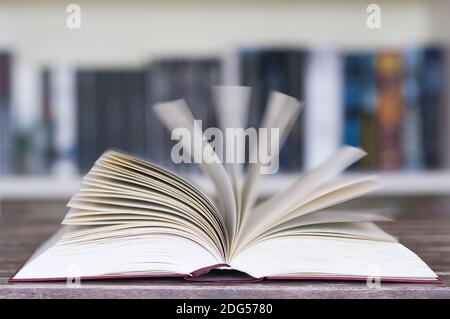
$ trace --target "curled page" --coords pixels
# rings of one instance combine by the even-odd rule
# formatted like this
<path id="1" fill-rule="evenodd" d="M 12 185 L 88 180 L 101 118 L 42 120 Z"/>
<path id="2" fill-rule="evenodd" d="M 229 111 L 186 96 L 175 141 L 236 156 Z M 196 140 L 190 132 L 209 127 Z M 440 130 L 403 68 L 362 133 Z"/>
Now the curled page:
<path id="1" fill-rule="evenodd" d="M 250 155 L 258 158 L 257 162 L 248 166 L 242 190 L 241 217 L 240 226 L 238 232 L 238 236 L 243 232 L 251 211 L 257 199 L 260 179 L 261 175 L 262 163 L 257 154 L 258 150 L 263 149 L 263 153 L 270 154 L 271 158 L 269 160 L 270 163 L 277 160 L 279 152 L 302 108 L 300 102 L 294 98 L 278 92 L 272 92 L 269 100 L 267 109 L 260 127 L 269 129 L 274 128 L 279 128 L 279 139 L 266 139 L 260 135 L 257 141 L 262 142 L 251 146 Z M 268 140 L 278 143 L 277 147 L 263 143 Z M 272 152 L 264 152 L 268 147 Z"/>
<path id="2" fill-rule="evenodd" d="M 366 152 L 359 148 L 348 146 L 343 146 L 340 150 L 321 165 L 315 169 L 309 171 L 300 177 L 286 190 L 274 196 L 255 208 L 255 214 L 266 212 L 270 211 L 272 216 L 275 216 L 287 211 L 307 195 L 318 187 L 329 181 L 335 177 L 349 166 L 357 161 L 366 155 Z"/>
<path id="3" fill-rule="evenodd" d="M 229 177 L 219 158 L 214 151 L 210 144 L 204 140 L 202 129 L 194 125 L 194 118 L 184 100 L 178 100 L 170 102 L 158 103 L 153 108 L 159 118 L 169 131 L 173 131 L 178 128 L 182 128 L 188 130 L 192 138 L 190 140 L 180 139 L 185 151 L 188 152 L 192 158 L 201 160 L 195 161 L 206 175 L 210 178 L 214 185 L 219 201 L 220 207 L 225 221 L 228 238 L 232 240 L 236 226 L 237 215 L 236 204 L 232 185 Z M 210 157 L 207 161 L 203 160 L 204 153 Z M 196 144 L 201 145 L 192 145 L 191 140 Z"/>
<path id="4" fill-rule="evenodd" d="M 236 232 L 237 230 L 240 218 L 241 196 L 239 183 L 242 178 L 243 170 L 243 161 L 238 161 L 238 156 L 241 155 L 245 158 L 245 154 L 239 154 L 239 152 L 245 151 L 245 130 L 248 125 L 249 102 L 251 90 L 249 87 L 239 86 L 214 86 L 213 90 L 220 127 L 224 134 L 226 157 L 232 159 L 232 162 L 228 162 L 224 165 L 227 169 L 231 177 L 232 184 L 236 201 L 237 213 Z M 231 135 L 230 138 L 226 132 L 230 129 L 240 129 L 243 134 L 240 136 Z"/>
<path id="5" fill-rule="evenodd" d="M 367 154 L 361 149 L 349 146 L 343 146 L 337 153 L 318 167 L 310 171 L 299 177 L 288 189 L 281 192 L 255 207 L 249 216 L 248 227 L 242 230 L 242 235 L 239 239 L 239 244 L 235 244 L 240 246 L 257 234 L 262 229 L 271 226 L 271 224 L 280 219 L 307 196 L 312 192 L 329 181 L 345 169 Z"/>
<path id="6" fill-rule="evenodd" d="M 249 102 L 251 90 L 249 87 L 239 86 L 214 86 L 213 90 L 218 117 L 221 130 L 225 133 L 227 129 L 234 128 L 245 129 L 248 125 L 248 120 Z M 225 137 L 226 151 L 230 150 L 229 144 L 234 145 L 236 150 L 244 149 L 243 140 L 241 139 L 237 139 L 237 145 L 235 145 L 226 139 L 226 134 Z M 230 166 L 235 169 L 235 173 L 240 174 L 242 173 L 242 163 L 232 162 Z M 235 151 L 233 148 L 231 151 Z"/>

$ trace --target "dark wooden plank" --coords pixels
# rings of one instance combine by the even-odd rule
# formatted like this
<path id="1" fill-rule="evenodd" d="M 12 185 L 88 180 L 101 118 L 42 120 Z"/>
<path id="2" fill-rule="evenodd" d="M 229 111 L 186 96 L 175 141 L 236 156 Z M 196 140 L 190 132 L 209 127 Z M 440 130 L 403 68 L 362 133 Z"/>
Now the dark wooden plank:
<path id="1" fill-rule="evenodd" d="M 29 219 L 10 219 L 14 222 L 1 222 L 0 227 L 0 298 L 161 298 L 322 298 L 450 298 L 450 218 L 446 217 L 416 218 L 381 224 L 388 232 L 399 238 L 401 242 L 418 254 L 444 280 L 442 285 L 426 284 L 406 284 L 382 283 L 380 288 L 370 288 L 363 282 L 354 282 L 272 281 L 243 284 L 204 284 L 187 282 L 181 279 L 165 280 L 115 280 L 82 282 L 80 288 L 70 288 L 64 283 L 20 283 L 10 284 L 7 280 L 38 246 L 58 228 L 59 219 L 52 220 L 46 219 L 31 224 Z"/>
<path id="2" fill-rule="evenodd" d="M 450 294 L 448 288 L 437 287 L 433 285 L 393 284 L 382 284 L 380 288 L 369 288 L 363 283 L 308 282 L 270 282 L 247 284 L 194 284 L 179 280 L 170 281 L 156 280 L 139 281 L 125 280 L 125 282 L 81 284 L 81 288 L 68 288 L 63 284 L 25 284 L 5 285 L 0 290 L 0 297 L 19 298 L 27 297 L 38 298 L 184 298 L 215 298 L 219 299 L 236 298 L 353 298 L 450 298 Z"/>

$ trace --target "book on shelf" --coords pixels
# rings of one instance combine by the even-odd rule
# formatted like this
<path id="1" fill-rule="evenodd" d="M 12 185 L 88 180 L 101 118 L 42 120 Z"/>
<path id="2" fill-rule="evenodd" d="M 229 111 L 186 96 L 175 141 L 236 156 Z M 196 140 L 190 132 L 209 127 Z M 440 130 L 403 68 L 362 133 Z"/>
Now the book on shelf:
<path id="1" fill-rule="evenodd" d="M 293 48 L 246 48 L 241 50 L 240 59 L 240 64 L 241 84 L 252 88 L 249 120 L 251 126 L 256 127 L 260 122 L 265 110 L 265 102 L 271 90 L 275 90 L 294 97 L 300 100 L 304 101 L 306 62 L 308 54 L 305 50 Z M 283 171 L 301 171 L 304 167 L 304 122 L 301 118 L 293 126 L 292 131 L 287 141 L 280 152 L 280 166 Z"/>
<path id="2" fill-rule="evenodd" d="M 31 175 L 48 173 L 49 169 L 48 163 L 50 130 L 49 124 L 50 118 L 48 101 L 45 100 L 45 83 L 46 77 L 41 69 L 23 57 L 19 56 L 15 56 L 12 73 L 12 97 L 10 118 L 13 131 L 11 136 L 14 147 L 12 156 L 15 174 L 24 175 Z"/>
<path id="3" fill-rule="evenodd" d="M 445 52 L 443 48 L 436 46 L 431 46 L 423 49 L 423 56 L 422 67 L 420 71 L 420 81 L 422 88 L 420 99 L 421 110 L 420 114 L 422 121 L 422 145 L 424 152 L 424 162 L 427 168 L 434 169 L 442 168 L 445 155 L 442 146 L 447 142 L 444 137 L 444 132 L 443 125 L 450 125 L 442 120 L 445 118 L 444 103 L 445 83 L 446 79 L 444 74 L 446 66 L 445 56 Z"/>
<path id="4" fill-rule="evenodd" d="M 376 121 L 378 165 L 380 169 L 387 170 L 392 170 L 399 169 L 402 163 L 401 150 L 401 123 L 403 115 L 402 82 L 402 62 L 400 53 L 388 51 L 379 53 L 376 59 L 377 102 Z"/>
<path id="5" fill-rule="evenodd" d="M 305 146 L 304 157 L 306 170 L 313 168 L 320 164 L 337 151 L 341 145 L 341 137 L 343 117 L 342 100 L 342 87 L 341 83 L 343 74 L 341 57 L 338 51 L 329 49 L 316 49 L 309 52 L 306 65 L 307 63 L 305 78 L 305 119 L 305 127 L 304 134 Z"/>
<path id="6" fill-rule="evenodd" d="M 147 124 L 145 120 L 146 113 L 145 100 L 146 97 L 145 92 L 145 79 L 146 73 L 142 70 L 127 70 L 122 73 L 122 87 L 123 93 L 122 108 L 126 105 L 125 111 L 123 111 L 121 119 L 124 123 L 124 143 L 127 147 L 128 151 L 141 156 L 145 156 L 146 146 L 146 126 Z"/>
<path id="7" fill-rule="evenodd" d="M 74 68 L 66 64 L 56 64 L 48 67 L 50 74 L 50 82 L 49 97 L 52 109 L 50 110 L 53 117 L 53 138 L 51 138 L 53 151 L 53 162 L 51 163 L 52 171 L 56 176 L 74 176 L 78 175 L 78 169 L 76 165 L 77 153 L 77 121 L 78 123 L 76 104 L 76 73 Z"/>
<path id="8" fill-rule="evenodd" d="M 53 164 L 56 158 L 54 140 L 55 135 L 54 128 L 54 113 L 55 109 L 53 105 L 52 94 L 51 81 L 52 75 L 50 70 L 48 68 L 44 68 L 40 73 L 41 96 L 42 104 L 40 114 L 41 117 L 39 130 L 36 131 L 42 136 L 39 140 L 40 147 L 42 154 L 43 173 L 50 173 L 52 164 Z"/>
<path id="9" fill-rule="evenodd" d="M 374 75 L 374 54 L 371 52 L 344 52 L 344 89 L 343 97 L 344 118 L 343 143 L 355 146 L 360 146 L 367 150 L 369 155 L 354 167 L 360 169 L 374 169 L 376 162 L 376 157 L 377 151 L 375 143 L 376 139 L 375 115 L 376 103 Z"/>
<path id="10" fill-rule="evenodd" d="M 147 277 L 180 277 L 194 281 L 256 281 L 264 279 L 317 279 L 364 280 L 375 277 L 382 281 L 438 283 L 437 275 L 416 255 L 378 227 L 373 222 L 387 219 L 375 212 L 331 209 L 333 205 L 365 194 L 380 187 L 373 176 L 353 177 L 337 180 L 335 176 L 366 154 L 359 148 L 345 146 L 327 160 L 298 179 L 287 189 L 260 203 L 256 203 L 261 175 L 262 161 L 257 161 L 248 165 L 242 187 L 236 187 L 226 169 L 220 161 L 203 161 L 198 164 L 215 186 L 216 200 L 209 198 L 199 189 L 176 174 L 140 159 L 114 151 L 109 151 L 102 155 L 84 178 L 81 187 L 67 205 L 71 208 L 63 221 L 64 226 L 49 240 L 43 244 L 22 268 L 11 278 L 12 282 Z M 189 131 L 194 141 L 201 141 L 199 152 L 216 155 L 211 145 L 193 125 L 194 117 L 183 100 L 155 104 L 154 109 L 168 130 L 183 127 Z M 273 92 L 262 122 L 265 128 L 279 128 L 281 137 L 288 134 L 293 120 L 300 113 L 301 107 L 299 101 L 285 94 Z M 187 147 L 189 140 L 180 139 L 190 155 L 195 156 L 199 149 Z M 258 142 L 261 148 L 269 148 L 270 142 Z M 272 161 L 279 154 L 272 153 Z"/>
<path id="11" fill-rule="evenodd" d="M 77 71 L 76 77 L 77 113 L 78 125 L 77 129 L 78 159 L 79 171 L 86 173 L 98 157 L 106 150 L 110 148 L 119 148 L 140 156 L 145 156 L 146 139 L 145 84 L 145 72 L 140 69 L 81 69 Z"/>
<path id="12" fill-rule="evenodd" d="M 75 110 L 74 81 L 72 69 L 65 65 L 54 65 L 39 67 L 19 56 L 13 57 L 9 54 L 9 81 L 6 101 L 8 108 L 2 117 L 5 123 L 2 127 L 5 131 L 5 142 L 8 146 L 4 156 L 7 160 L 5 174 L 28 175 L 41 175 L 59 172 L 59 175 L 76 175 L 75 160 L 75 145 L 76 139 L 74 129 L 77 120 L 74 114 Z"/>
<path id="13" fill-rule="evenodd" d="M 362 82 L 360 56 L 356 53 L 353 52 L 344 54 L 343 59 L 343 66 L 344 70 L 343 75 L 343 86 L 344 92 L 343 96 L 344 118 L 344 124 L 342 135 L 344 145 L 360 146 L 361 142 L 361 131 L 359 117 L 362 90 L 360 89 L 360 85 Z"/>
<path id="14" fill-rule="evenodd" d="M 376 156 L 377 152 L 376 139 L 376 134 L 377 130 L 376 123 L 376 99 L 375 66 L 374 68 L 375 60 L 375 55 L 371 52 L 366 52 L 361 54 L 360 58 L 361 60 L 361 74 L 362 78 L 360 90 L 361 90 L 361 96 L 359 118 L 361 125 L 361 146 L 369 155 L 362 159 L 361 164 L 361 169 L 373 169 L 376 165 Z"/>
<path id="15" fill-rule="evenodd" d="M 222 120 L 210 87 L 224 83 L 251 86 L 249 121 L 252 127 L 258 125 L 265 109 L 265 100 L 272 89 L 291 95 L 309 105 L 304 118 L 297 121 L 280 154 L 280 170 L 286 173 L 297 172 L 314 167 L 343 144 L 360 147 L 369 152 L 367 156 L 349 169 L 356 170 L 425 170 L 444 169 L 448 142 L 446 106 L 444 99 L 446 75 L 445 49 L 438 46 L 419 46 L 393 52 L 381 50 L 307 50 L 289 47 L 245 47 L 221 56 L 159 58 L 142 67 L 124 68 L 111 67 L 95 68 L 81 68 L 69 65 L 49 64 L 44 69 L 10 52 L 1 53 L 1 97 L 0 116 L 2 134 L 0 141 L 2 174 L 31 175 L 53 173 L 59 175 L 86 173 L 100 155 L 109 148 L 118 148 L 183 174 L 197 174 L 199 169 L 190 165 L 173 165 L 169 151 L 174 143 L 152 112 L 149 106 L 161 101 L 183 98 L 191 105 L 195 117 L 202 120 L 203 128 L 217 127 Z"/>
<path id="16" fill-rule="evenodd" d="M 12 157 L 13 148 L 12 137 L 12 128 L 10 119 L 12 87 L 11 83 L 12 73 L 12 57 L 10 53 L 1 51 L 0 54 L 0 174 L 5 175 L 13 172 Z"/>
<path id="17" fill-rule="evenodd" d="M 170 158 L 170 150 L 172 146 L 170 135 L 156 117 L 154 113 L 150 110 L 149 106 L 159 102 L 184 98 L 192 107 L 192 111 L 196 117 L 202 121 L 203 130 L 212 127 L 217 127 L 217 123 L 216 115 L 214 111 L 214 104 L 211 90 L 211 86 L 220 84 L 221 76 L 221 61 L 217 58 L 204 58 L 168 58 L 153 61 L 148 68 L 147 73 L 146 92 L 147 124 L 147 141 L 146 150 L 148 159 L 165 167 L 173 169 L 185 173 L 192 173 L 196 169 L 185 164 L 174 166 Z M 164 143 L 157 143 L 162 140 L 168 142 Z"/>
<path id="18" fill-rule="evenodd" d="M 96 73 L 92 70 L 77 70 L 76 75 L 76 93 L 77 125 L 76 129 L 77 135 L 76 137 L 78 146 L 77 149 L 78 168 L 81 173 L 86 173 L 92 165 L 92 160 L 95 160 L 95 153 L 98 148 L 97 125 L 98 112 L 97 109 L 97 98 L 98 94 L 96 84 Z"/>
<path id="19" fill-rule="evenodd" d="M 363 147 L 370 155 L 354 168 L 366 170 L 401 170 L 440 169 L 445 168 L 444 160 L 445 156 L 445 130 L 446 122 L 444 98 L 445 70 L 445 50 L 438 46 L 424 46 L 395 51 L 388 50 L 359 52 L 353 51 L 345 52 L 343 58 L 344 69 L 343 74 L 343 106 L 344 110 L 343 129 L 343 143 Z"/>
<path id="20" fill-rule="evenodd" d="M 404 111 L 404 120 L 402 121 L 401 130 L 403 167 L 408 170 L 416 169 L 420 169 L 424 167 L 422 143 L 422 126 L 420 112 L 420 100 L 421 94 L 420 75 L 420 71 L 422 67 L 422 50 L 417 48 L 410 48 L 404 52 L 403 57 L 404 81 L 403 81 Z"/>

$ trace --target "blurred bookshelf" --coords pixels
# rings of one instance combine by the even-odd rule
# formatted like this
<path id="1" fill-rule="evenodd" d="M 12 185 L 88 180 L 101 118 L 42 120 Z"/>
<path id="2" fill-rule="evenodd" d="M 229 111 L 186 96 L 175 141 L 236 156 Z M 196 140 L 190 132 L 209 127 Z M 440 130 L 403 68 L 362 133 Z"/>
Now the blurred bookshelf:
<path id="1" fill-rule="evenodd" d="M 28 1 L 24 4 L 0 3 L 0 30 L 9 30 L 0 34 L 0 134 L 0 200 L 67 199 L 78 189 L 81 177 L 104 150 L 114 148 L 139 156 L 188 176 L 207 191 L 211 187 L 193 164 L 175 166 L 170 160 L 170 136 L 151 113 L 150 106 L 158 101 L 185 98 L 196 116 L 206 123 L 204 128 L 219 125 L 208 87 L 219 84 L 240 84 L 252 87 L 250 126 L 257 126 L 261 119 L 269 91 L 275 89 L 304 101 L 306 106 L 280 154 L 280 175 L 266 177 L 261 189 L 263 197 L 287 187 L 304 170 L 314 167 L 326 158 L 342 144 L 361 146 L 370 154 L 360 165 L 351 168 L 347 174 L 376 173 L 384 186 L 372 196 L 450 195 L 450 118 L 448 73 L 449 39 L 446 1 L 380 1 L 384 22 L 380 31 L 365 28 L 366 4 L 356 0 L 315 2 L 311 0 L 298 1 L 250 1 L 210 2 L 191 0 L 187 1 L 113 2 L 105 11 L 98 1 L 79 1 L 83 14 L 83 27 L 79 30 L 69 30 L 59 25 L 66 17 L 65 7 L 54 1 L 44 1 L 37 14 L 31 14 L 36 5 Z"/>

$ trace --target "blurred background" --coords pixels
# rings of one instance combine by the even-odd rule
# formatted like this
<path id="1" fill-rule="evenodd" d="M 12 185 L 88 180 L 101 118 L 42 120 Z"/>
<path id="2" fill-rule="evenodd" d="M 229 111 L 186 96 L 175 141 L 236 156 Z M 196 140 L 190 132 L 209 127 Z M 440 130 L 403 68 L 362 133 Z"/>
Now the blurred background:
<path id="1" fill-rule="evenodd" d="M 191 177 L 199 184 L 204 183 L 195 165 L 174 165 L 170 159 L 171 140 L 149 107 L 158 101 L 185 98 L 197 118 L 203 119 L 203 127 L 219 126 L 209 87 L 219 84 L 240 84 L 252 87 L 249 125 L 257 127 L 264 111 L 268 91 L 277 90 L 305 101 L 305 108 L 280 154 L 280 173 L 266 178 L 262 191 L 266 197 L 285 187 L 304 170 L 318 165 L 343 144 L 362 146 L 370 155 L 345 174 L 377 173 L 385 187 L 370 197 L 354 201 L 352 207 L 382 206 L 400 214 L 424 212 L 430 216 L 449 211 L 450 177 L 450 112 L 448 47 L 450 43 L 449 1 L 440 0 L 420 1 L 378 1 L 248 0 L 208 1 L 204 0 L 100 1 L 0 1 L 0 207 L 12 220 L 16 213 L 28 213 L 35 218 L 64 215 L 66 202 L 77 189 L 81 178 L 106 149 L 114 148 L 142 157 Z"/>

